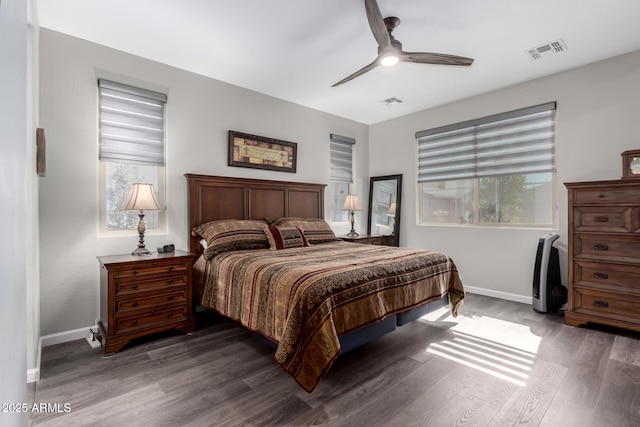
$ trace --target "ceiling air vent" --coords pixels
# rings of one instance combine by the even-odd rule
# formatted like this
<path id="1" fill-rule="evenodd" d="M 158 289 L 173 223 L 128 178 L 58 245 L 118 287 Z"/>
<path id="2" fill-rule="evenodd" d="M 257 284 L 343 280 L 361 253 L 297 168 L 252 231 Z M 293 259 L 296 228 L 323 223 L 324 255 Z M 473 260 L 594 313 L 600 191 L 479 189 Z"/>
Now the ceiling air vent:
<path id="1" fill-rule="evenodd" d="M 393 105 L 402 103 L 403 101 L 397 98 L 393 97 L 381 101 L 381 103 L 387 106 L 393 106 Z"/>
<path id="2" fill-rule="evenodd" d="M 567 47 L 562 39 L 556 40 L 538 47 L 527 50 L 527 54 L 532 60 L 536 60 L 540 59 L 544 56 L 550 55 L 556 53 L 560 53 L 566 51 Z"/>

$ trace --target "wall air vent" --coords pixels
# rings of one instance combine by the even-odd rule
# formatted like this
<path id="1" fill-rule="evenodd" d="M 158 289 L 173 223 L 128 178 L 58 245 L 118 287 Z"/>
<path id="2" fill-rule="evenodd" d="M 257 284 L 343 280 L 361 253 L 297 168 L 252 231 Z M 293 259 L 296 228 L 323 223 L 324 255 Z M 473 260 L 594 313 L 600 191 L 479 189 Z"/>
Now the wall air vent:
<path id="1" fill-rule="evenodd" d="M 381 103 L 387 106 L 393 106 L 393 105 L 402 103 L 403 101 L 397 98 L 393 97 L 381 101 Z"/>
<path id="2" fill-rule="evenodd" d="M 529 49 L 526 52 L 530 59 L 534 60 L 538 60 L 545 56 L 557 53 L 561 53 L 567 50 L 566 45 L 562 39 L 558 39 L 551 42 L 540 46 L 535 48 Z"/>

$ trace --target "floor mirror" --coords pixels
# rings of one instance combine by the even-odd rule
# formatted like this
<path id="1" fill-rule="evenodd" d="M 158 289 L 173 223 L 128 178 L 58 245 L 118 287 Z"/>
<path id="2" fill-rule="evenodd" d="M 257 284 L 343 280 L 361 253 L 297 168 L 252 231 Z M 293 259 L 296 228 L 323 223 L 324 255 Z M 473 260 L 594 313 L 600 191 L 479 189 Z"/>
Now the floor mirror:
<path id="1" fill-rule="evenodd" d="M 367 232 L 370 235 L 394 236 L 394 246 L 399 246 L 399 239 L 401 203 L 402 174 L 396 175 L 391 175 L 371 177 L 370 180 L 368 215 L 369 220 Z"/>

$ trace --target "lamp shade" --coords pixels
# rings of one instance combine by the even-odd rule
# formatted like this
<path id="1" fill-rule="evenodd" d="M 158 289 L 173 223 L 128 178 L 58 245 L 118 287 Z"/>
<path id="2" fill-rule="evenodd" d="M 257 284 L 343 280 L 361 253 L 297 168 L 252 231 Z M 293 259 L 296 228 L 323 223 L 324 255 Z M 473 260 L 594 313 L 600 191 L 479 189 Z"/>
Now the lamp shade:
<path id="1" fill-rule="evenodd" d="M 358 199 L 357 195 L 352 194 L 348 194 L 350 195 L 347 195 L 345 201 L 343 205 L 342 210 L 351 211 L 359 211 L 363 210 L 361 205 Z"/>
<path id="2" fill-rule="evenodd" d="M 126 201 L 120 210 L 162 211 L 158 203 L 154 193 L 152 184 L 138 183 L 133 183 Z"/>
<path id="3" fill-rule="evenodd" d="M 387 212 L 388 215 L 395 215 L 396 213 L 396 202 L 392 202 Z"/>

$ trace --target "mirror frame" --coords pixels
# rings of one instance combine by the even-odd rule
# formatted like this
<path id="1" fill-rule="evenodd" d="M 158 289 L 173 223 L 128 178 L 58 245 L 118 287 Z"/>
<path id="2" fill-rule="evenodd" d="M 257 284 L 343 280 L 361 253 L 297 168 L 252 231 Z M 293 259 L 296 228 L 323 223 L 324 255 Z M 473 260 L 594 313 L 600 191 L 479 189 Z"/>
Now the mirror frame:
<path id="1" fill-rule="evenodd" d="M 368 217 L 367 234 L 371 235 L 373 217 L 372 213 L 374 194 L 374 182 L 396 180 L 396 210 L 394 220 L 394 230 L 392 234 L 394 237 L 394 246 L 399 246 L 400 219 L 401 217 L 401 201 L 402 179 L 402 174 L 394 174 L 396 175 L 376 176 L 370 178 L 369 198 L 368 209 Z"/>

